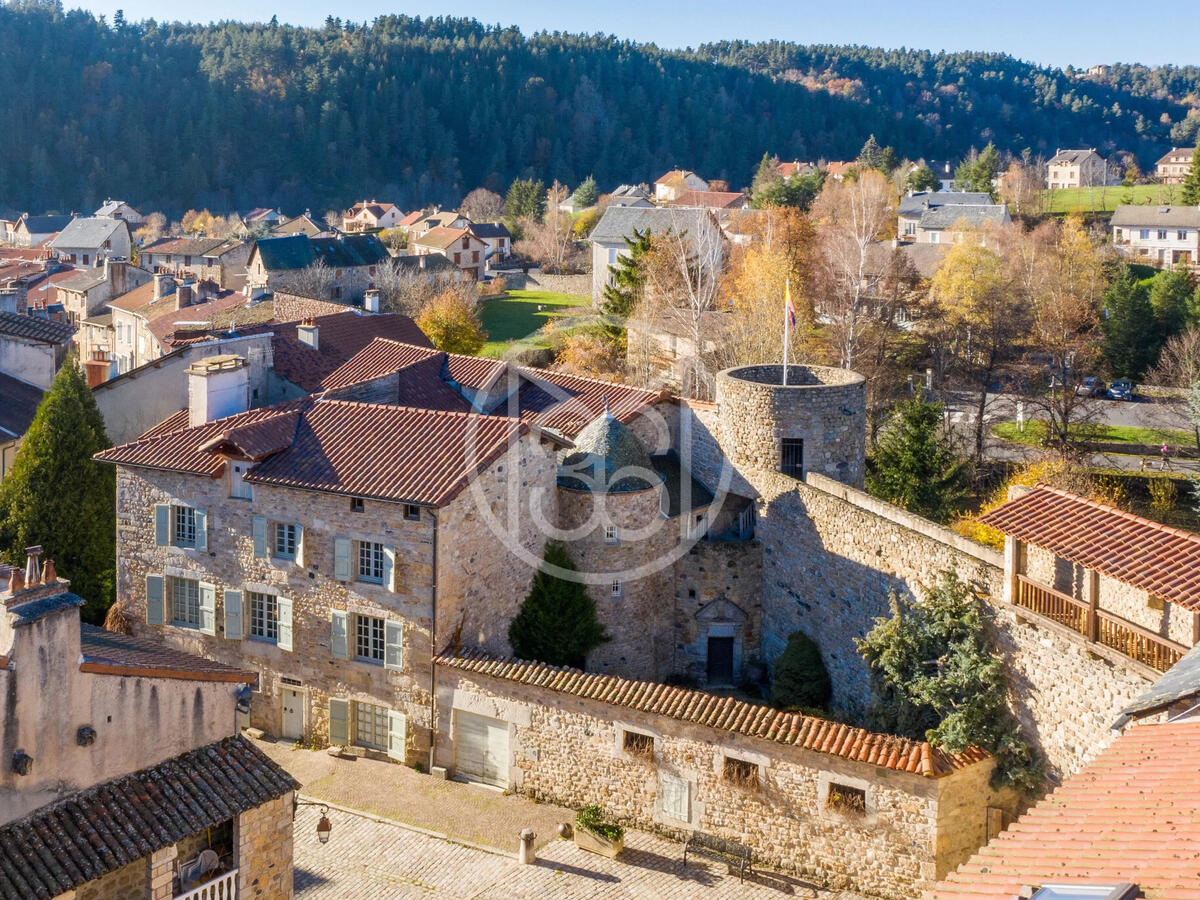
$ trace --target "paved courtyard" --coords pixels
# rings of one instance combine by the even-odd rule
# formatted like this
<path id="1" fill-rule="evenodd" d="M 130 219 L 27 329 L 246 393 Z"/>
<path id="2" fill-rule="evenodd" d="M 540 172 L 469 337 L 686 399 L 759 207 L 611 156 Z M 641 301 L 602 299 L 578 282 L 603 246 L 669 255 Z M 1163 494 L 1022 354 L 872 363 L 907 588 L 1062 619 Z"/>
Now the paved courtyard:
<path id="1" fill-rule="evenodd" d="M 609 898 L 753 900 L 778 900 L 784 896 L 838 899 L 840 895 L 816 892 L 797 879 L 772 873 L 757 873 L 742 884 L 719 863 L 689 861 L 686 871 L 681 865 L 682 845 L 645 834 L 629 831 L 620 859 L 611 860 L 576 848 L 572 841 L 555 840 L 540 849 L 536 865 L 521 866 L 510 856 L 425 834 L 397 824 L 337 809 L 329 810 L 333 828 L 329 843 L 321 845 L 314 832 L 321 810 L 310 806 L 299 807 L 295 823 L 295 895 L 298 900 L 392 900 L 435 897 L 456 900 L 509 900 Z"/>

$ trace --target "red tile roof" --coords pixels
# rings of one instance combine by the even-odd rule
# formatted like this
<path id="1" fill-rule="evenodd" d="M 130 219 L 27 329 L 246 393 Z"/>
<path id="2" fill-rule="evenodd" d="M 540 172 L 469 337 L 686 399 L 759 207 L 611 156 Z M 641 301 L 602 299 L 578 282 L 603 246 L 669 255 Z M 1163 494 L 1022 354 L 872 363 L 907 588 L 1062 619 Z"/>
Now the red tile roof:
<path id="1" fill-rule="evenodd" d="M 178 332 L 204 330 L 213 317 L 250 303 L 249 297 L 237 292 L 228 290 L 220 291 L 217 295 L 174 311 L 165 305 L 144 312 L 149 321 L 148 327 L 151 333 L 162 343 L 168 343 L 168 338 Z"/>
<path id="2" fill-rule="evenodd" d="M 1196 778 L 1200 755 L 1200 719 L 1130 728 L 1086 768 L 1055 791 L 933 889 L 928 896 L 936 900 L 1013 900 L 1024 888 L 1073 880 L 1093 884 L 1135 883 L 1149 900 L 1200 900 L 1200 779 Z"/>
<path id="3" fill-rule="evenodd" d="M 278 375 L 308 391 L 320 390 L 323 381 L 375 339 L 380 337 L 418 346 L 431 347 L 428 339 L 411 318 L 400 314 L 361 315 L 349 311 L 317 317 L 319 351 L 299 341 L 296 322 L 268 326 L 275 336 L 273 343 L 274 370 Z"/>
<path id="4" fill-rule="evenodd" d="M 520 416 L 542 427 L 552 429 L 571 437 L 607 409 L 620 421 L 627 422 L 640 412 L 657 403 L 670 399 L 668 393 L 532 368 L 520 368 L 518 372 L 532 383 L 522 387 L 519 397 Z"/>
<path id="5" fill-rule="evenodd" d="M 1200 535 L 1167 526 L 1047 485 L 1041 485 L 981 516 L 980 521 L 1020 540 L 1049 550 L 1057 555 L 1193 611 L 1200 611 Z"/>
<path id="6" fill-rule="evenodd" d="M 681 193 L 673 200 L 663 205 L 678 207 L 696 207 L 714 209 L 732 209 L 739 208 L 745 203 L 746 195 L 742 192 L 725 192 L 688 190 Z"/>
<path id="7" fill-rule="evenodd" d="M 452 246 L 454 242 L 460 240 L 465 236 L 478 242 L 480 240 L 468 229 L 457 229 L 444 226 L 437 226 L 430 229 L 419 237 L 411 239 L 414 244 L 444 250 Z"/>
<path id="8" fill-rule="evenodd" d="M 438 665 L 484 676 L 498 678 L 705 726 L 722 731 L 796 746 L 894 770 L 936 777 L 991 758 L 984 750 L 973 749 L 961 754 L 948 754 L 923 742 L 877 733 L 831 721 L 689 689 L 652 682 L 635 681 L 612 675 L 593 674 L 570 668 L 492 656 L 477 650 L 465 650 L 458 654 L 441 654 L 434 659 Z"/>

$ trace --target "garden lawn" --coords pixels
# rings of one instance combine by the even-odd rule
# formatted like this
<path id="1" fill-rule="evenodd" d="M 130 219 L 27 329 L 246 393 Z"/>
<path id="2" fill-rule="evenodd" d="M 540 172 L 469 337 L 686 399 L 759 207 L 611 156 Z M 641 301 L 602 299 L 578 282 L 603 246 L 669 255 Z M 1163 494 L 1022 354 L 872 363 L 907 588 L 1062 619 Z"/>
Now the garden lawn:
<path id="1" fill-rule="evenodd" d="M 1191 432 L 1130 426 L 1098 425 L 1081 425 L 1073 428 L 1073 432 L 1091 441 L 1105 443 L 1160 446 L 1163 442 L 1174 448 L 1180 446 L 1192 447 L 1195 443 L 1195 437 Z M 1040 446 L 1046 435 L 1046 428 L 1043 422 L 1034 420 L 1026 423 L 1024 432 L 1019 431 L 1016 423 L 1001 423 L 993 426 L 992 433 L 1002 439 L 1032 446 Z"/>
<path id="2" fill-rule="evenodd" d="M 482 300 L 479 316 L 488 335 L 488 341 L 480 352 L 481 356 L 500 357 L 507 348 L 509 341 L 534 337 L 534 342 L 546 346 L 533 335 L 551 320 L 569 315 L 574 308 L 590 307 L 591 299 L 588 295 L 568 294 L 537 290 L 514 290 L 499 298 Z M 545 306 L 545 310 L 539 310 L 539 306 Z"/>
<path id="3" fill-rule="evenodd" d="M 1128 187 L 1118 185 L 1092 188 L 1069 188 L 1043 191 L 1043 199 L 1046 213 L 1092 212 L 1093 207 L 1099 212 L 1111 212 L 1120 204 L 1156 204 L 1170 201 L 1172 194 L 1177 202 L 1182 189 L 1181 185 L 1136 185 Z"/>

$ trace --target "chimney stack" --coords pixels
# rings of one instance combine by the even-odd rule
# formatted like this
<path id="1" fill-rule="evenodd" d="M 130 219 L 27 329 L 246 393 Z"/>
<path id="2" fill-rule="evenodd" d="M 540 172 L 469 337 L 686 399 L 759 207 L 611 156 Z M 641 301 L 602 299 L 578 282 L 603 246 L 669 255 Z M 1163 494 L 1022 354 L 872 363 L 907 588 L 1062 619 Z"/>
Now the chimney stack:
<path id="1" fill-rule="evenodd" d="M 0 580 L 0 603 L 6 608 L 61 594 L 69 588 L 69 582 L 58 579 L 52 560 L 47 559 L 44 564 L 40 563 L 39 558 L 43 551 L 42 546 L 26 547 L 27 561 L 25 569 L 14 567 L 0 567 L 7 568 L 7 584 Z M 4 579 L 5 573 L 0 570 L 0 579 Z"/>
<path id="2" fill-rule="evenodd" d="M 249 409 L 249 370 L 243 357 L 231 354 L 208 357 L 192 363 L 187 369 L 189 410 L 189 427 L 195 427 L 210 421 L 244 412 Z"/>
<path id="3" fill-rule="evenodd" d="M 193 283 L 189 282 L 184 284 L 179 284 L 176 289 L 176 309 L 182 309 L 193 304 L 195 297 L 195 287 Z"/>
<path id="4" fill-rule="evenodd" d="M 91 358 L 83 362 L 86 384 L 92 390 L 109 379 L 110 365 L 104 350 L 99 349 L 91 351 Z"/>
<path id="5" fill-rule="evenodd" d="M 158 272 L 153 275 L 153 302 L 159 301 L 165 296 L 167 296 L 175 290 L 175 283 L 174 279 L 170 274 Z"/>
<path id="6" fill-rule="evenodd" d="M 128 262 L 125 257 L 107 257 L 104 262 L 104 276 L 109 285 L 110 291 L 110 297 L 114 298 L 122 295 L 128 291 L 127 280 L 127 268 Z"/>
<path id="7" fill-rule="evenodd" d="M 368 288 L 364 293 L 364 310 L 370 313 L 380 313 L 380 291 L 375 288 Z"/>
<path id="8" fill-rule="evenodd" d="M 39 558 L 44 549 L 41 545 L 38 545 L 25 548 L 27 559 L 24 576 L 26 585 L 31 586 L 41 583 L 41 570 Z"/>
<path id="9" fill-rule="evenodd" d="M 310 317 L 301 320 L 297 327 L 297 336 L 299 341 L 314 350 L 319 350 L 319 329 L 314 318 Z"/>

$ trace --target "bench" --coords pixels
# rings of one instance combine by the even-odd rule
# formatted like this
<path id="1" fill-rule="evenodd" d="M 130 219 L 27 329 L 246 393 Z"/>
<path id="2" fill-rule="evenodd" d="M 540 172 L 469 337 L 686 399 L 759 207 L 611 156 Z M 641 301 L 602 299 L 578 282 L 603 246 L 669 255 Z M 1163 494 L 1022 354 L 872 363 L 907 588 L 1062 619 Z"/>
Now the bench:
<path id="1" fill-rule="evenodd" d="M 688 854 L 697 855 L 728 864 L 731 875 L 736 870 L 740 881 L 744 881 L 746 873 L 753 873 L 751 848 L 736 841 L 694 830 L 684 844 L 683 864 L 686 869 Z"/>

